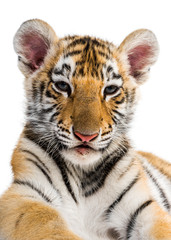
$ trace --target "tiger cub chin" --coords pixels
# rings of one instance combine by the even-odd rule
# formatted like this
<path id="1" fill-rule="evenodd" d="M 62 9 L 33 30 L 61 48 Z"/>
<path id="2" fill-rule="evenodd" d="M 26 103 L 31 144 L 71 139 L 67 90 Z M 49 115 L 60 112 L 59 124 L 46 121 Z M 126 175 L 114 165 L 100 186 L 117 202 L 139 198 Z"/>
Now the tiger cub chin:
<path id="1" fill-rule="evenodd" d="M 155 35 L 147 29 L 141 29 L 133 32 L 117 47 L 111 43 L 94 37 L 84 36 L 70 36 L 59 39 L 49 25 L 41 20 L 35 19 L 23 23 L 14 37 L 14 48 L 18 56 L 18 65 L 25 77 L 26 105 L 26 117 L 25 126 L 12 157 L 12 166 L 14 177 L 11 186 L 0 199 L 0 240 L 7 240 L 125 240 L 171 240 L 171 164 L 149 153 L 138 152 L 134 150 L 128 137 L 128 130 L 138 99 L 139 86 L 147 79 L 150 67 L 155 63 L 158 55 L 158 45 Z"/>

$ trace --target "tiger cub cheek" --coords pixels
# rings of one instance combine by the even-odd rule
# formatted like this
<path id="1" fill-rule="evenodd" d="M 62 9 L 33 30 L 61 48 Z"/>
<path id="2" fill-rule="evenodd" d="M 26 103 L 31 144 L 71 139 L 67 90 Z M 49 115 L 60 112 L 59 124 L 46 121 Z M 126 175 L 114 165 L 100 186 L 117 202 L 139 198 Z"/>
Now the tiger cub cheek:
<path id="1" fill-rule="evenodd" d="M 103 133 L 112 131 L 114 127 L 114 123 L 112 119 L 110 111 L 111 111 L 109 107 L 108 111 L 107 113 L 106 109 L 102 110 L 103 112 L 102 116 L 101 117 L 101 132 L 103 135 Z"/>
<path id="2" fill-rule="evenodd" d="M 59 123 L 60 119 L 63 120 L 63 123 L 68 130 L 70 130 L 72 128 L 73 122 L 73 115 L 72 111 L 73 107 L 71 102 L 69 101 L 67 102 L 63 105 L 60 113 L 58 117 L 58 121 Z"/>

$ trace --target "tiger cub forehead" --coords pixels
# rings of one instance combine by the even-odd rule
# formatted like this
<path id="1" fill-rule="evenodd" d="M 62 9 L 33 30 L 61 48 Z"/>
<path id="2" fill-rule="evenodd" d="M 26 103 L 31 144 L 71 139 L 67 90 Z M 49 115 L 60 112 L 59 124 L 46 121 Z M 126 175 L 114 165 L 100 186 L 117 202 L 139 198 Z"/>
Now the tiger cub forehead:
<path id="1" fill-rule="evenodd" d="M 61 40 L 64 46 L 63 54 L 58 61 L 53 69 L 52 76 L 53 80 L 66 80 L 71 82 L 72 78 L 80 79 L 81 78 L 91 78 L 105 82 L 103 83 L 109 82 L 113 79 L 112 83 L 116 83 L 116 85 L 121 86 L 122 82 L 121 76 L 118 69 L 117 63 L 113 56 L 113 52 L 116 48 L 114 45 L 106 41 L 106 42 L 100 39 L 88 37 L 82 37 L 75 36 L 71 37 L 67 37 Z"/>

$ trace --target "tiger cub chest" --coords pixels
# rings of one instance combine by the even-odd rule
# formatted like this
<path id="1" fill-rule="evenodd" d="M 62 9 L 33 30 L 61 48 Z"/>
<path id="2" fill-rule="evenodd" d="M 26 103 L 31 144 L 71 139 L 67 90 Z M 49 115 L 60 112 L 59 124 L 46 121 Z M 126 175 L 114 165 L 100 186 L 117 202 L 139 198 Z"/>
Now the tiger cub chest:
<path id="1" fill-rule="evenodd" d="M 105 205 L 102 201 L 103 198 L 104 200 L 104 194 L 99 194 L 102 196 L 98 196 L 98 198 L 94 196 L 90 199 L 82 199 L 78 204 L 72 203 L 69 201 L 63 205 L 60 209 L 61 215 L 62 215 L 71 231 L 72 231 L 83 239 L 86 240 L 94 240 L 107 239 L 105 240 L 111 239 L 116 240 L 114 231 L 111 228 L 109 222 L 106 221 L 105 212 Z"/>

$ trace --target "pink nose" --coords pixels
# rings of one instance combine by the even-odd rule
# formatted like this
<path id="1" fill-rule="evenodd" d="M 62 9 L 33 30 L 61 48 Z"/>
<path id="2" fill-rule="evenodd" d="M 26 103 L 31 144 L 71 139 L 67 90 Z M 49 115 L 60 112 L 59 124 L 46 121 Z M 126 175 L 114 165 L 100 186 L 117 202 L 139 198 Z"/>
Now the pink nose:
<path id="1" fill-rule="evenodd" d="M 75 135 L 83 142 L 88 142 L 92 140 L 99 135 L 98 134 L 98 133 L 91 135 L 82 135 L 82 134 L 78 132 L 74 132 Z"/>

